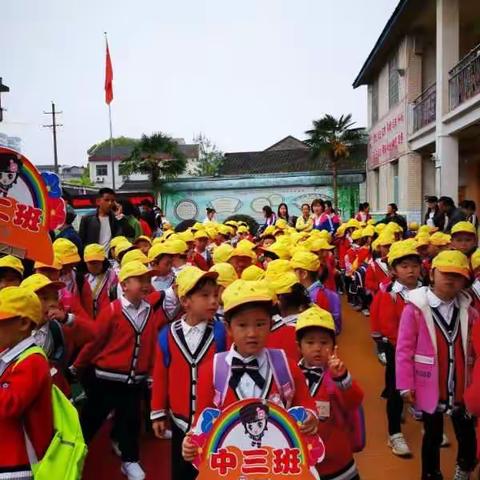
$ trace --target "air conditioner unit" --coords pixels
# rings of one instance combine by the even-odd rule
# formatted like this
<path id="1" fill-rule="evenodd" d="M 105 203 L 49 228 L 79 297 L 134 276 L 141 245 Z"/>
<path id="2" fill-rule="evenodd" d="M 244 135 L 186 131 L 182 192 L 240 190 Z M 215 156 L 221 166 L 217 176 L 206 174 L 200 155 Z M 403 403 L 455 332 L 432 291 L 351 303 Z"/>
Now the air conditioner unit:
<path id="1" fill-rule="evenodd" d="M 96 179 L 96 183 L 104 183 L 105 180 L 104 177 L 97 177 Z"/>

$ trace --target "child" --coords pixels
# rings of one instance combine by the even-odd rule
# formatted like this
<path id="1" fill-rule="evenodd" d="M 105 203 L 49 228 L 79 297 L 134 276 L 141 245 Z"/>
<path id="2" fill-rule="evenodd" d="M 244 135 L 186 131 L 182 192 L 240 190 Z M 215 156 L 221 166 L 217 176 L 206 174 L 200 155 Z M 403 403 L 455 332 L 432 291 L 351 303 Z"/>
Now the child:
<path id="1" fill-rule="evenodd" d="M 22 281 L 24 272 L 24 267 L 21 261 L 17 258 L 11 255 L 6 255 L 0 259 L 0 290 L 6 287 L 11 286 L 19 286 Z"/>
<path id="2" fill-rule="evenodd" d="M 317 239 L 310 244 L 310 251 L 318 255 L 322 266 L 319 272 L 320 278 L 324 278 L 323 284 L 332 291 L 336 291 L 336 271 L 335 258 L 333 252 L 334 246 L 329 244 L 327 240 L 323 239 Z"/>
<path id="3" fill-rule="evenodd" d="M 41 262 L 36 261 L 34 264 L 34 272 L 44 275 L 52 281 L 59 281 L 61 275 L 62 265 L 58 258 L 54 256 L 54 260 L 50 264 L 46 264 Z"/>
<path id="4" fill-rule="evenodd" d="M 231 253 L 233 252 L 233 248 L 230 244 L 226 243 L 223 243 L 213 249 L 213 262 L 214 264 L 227 262 L 230 257 Z"/>
<path id="5" fill-rule="evenodd" d="M 73 365 L 73 370 L 80 373 L 88 366 L 93 366 L 92 378 L 88 379 L 87 400 L 81 412 L 82 429 L 87 443 L 91 441 L 111 411 L 115 411 L 115 430 L 121 452 L 122 464 L 121 471 L 131 480 L 140 480 L 146 477 L 139 463 L 139 438 L 141 422 L 141 401 L 148 377 L 152 375 L 157 332 L 165 322 L 162 310 L 152 303 L 147 296 L 151 289 L 150 277 L 156 273 L 138 261 L 131 261 L 120 269 L 119 279 L 123 292 L 122 296 L 104 309 L 96 320 L 98 333 L 95 339 L 83 347 Z"/>
<path id="6" fill-rule="evenodd" d="M 196 478 L 197 472 L 191 464 L 183 461 L 181 457 L 181 445 L 186 433 L 190 429 L 199 399 L 198 386 L 198 370 L 204 363 L 212 360 L 215 352 L 225 350 L 226 334 L 222 322 L 212 322 L 218 307 L 218 290 L 216 282 L 218 272 L 205 272 L 192 265 L 184 269 L 177 278 L 178 292 L 185 314 L 182 318 L 166 326 L 161 332 L 157 343 L 153 381 L 151 413 L 155 435 L 159 438 L 163 438 L 167 425 L 167 418 L 171 417 L 172 435 L 172 478 L 186 480 Z"/>
<path id="7" fill-rule="evenodd" d="M 228 332 L 233 341 L 231 349 L 227 352 L 216 354 L 214 358 L 202 366 L 199 379 L 196 410 L 198 414 L 208 407 L 215 407 L 221 410 L 240 399 L 253 398 L 266 399 L 289 408 L 293 406 L 304 406 L 307 410 L 307 418 L 299 427 L 304 434 L 316 433 L 318 421 L 315 411 L 315 405 L 309 393 L 302 374 L 295 362 L 287 359 L 282 351 L 265 348 L 271 326 L 273 299 L 273 295 L 266 282 L 251 282 L 238 280 L 224 290 L 223 299 Z M 290 372 L 291 384 L 285 388 L 276 384 L 272 373 L 280 361 Z M 214 377 L 217 368 L 227 369 L 226 379 L 228 383 L 222 395 L 215 394 Z M 187 435 L 183 441 L 182 452 L 185 461 L 192 461 L 197 453 L 197 448 Z"/>
<path id="8" fill-rule="evenodd" d="M 167 242 L 154 244 L 150 250 L 149 249 L 148 259 L 152 268 L 157 271 L 158 275 L 152 277 L 152 286 L 157 291 L 165 290 L 172 286 L 175 279 L 175 277 L 172 271 L 173 261 L 173 257 L 177 252 L 174 245 L 170 242 L 166 241 Z"/>
<path id="9" fill-rule="evenodd" d="M 469 258 L 475 250 L 477 246 L 478 242 L 476 229 L 472 223 L 466 221 L 462 221 L 457 223 L 452 227 L 451 232 L 451 249 L 458 250 L 464 254 Z"/>
<path id="10" fill-rule="evenodd" d="M 458 443 L 458 452 L 455 479 L 468 479 L 476 463 L 476 447 L 474 421 L 466 412 L 463 397 L 465 387 L 472 365 L 471 351 L 469 343 L 473 324 L 477 321 L 478 315 L 470 306 L 470 297 L 462 291 L 468 284 L 470 277 L 468 258 L 460 251 L 443 251 L 432 261 L 431 286 L 421 288 L 409 293 L 409 302 L 402 314 L 399 328 L 396 355 L 397 387 L 406 401 L 413 404 L 416 409 L 422 412 L 425 433 L 422 446 L 422 479 L 443 479 L 440 469 L 440 448 L 442 440 L 444 413 L 451 417 Z"/>
<path id="11" fill-rule="evenodd" d="M 378 257 L 370 259 L 365 276 L 365 286 L 370 293 L 374 296 L 380 288 L 381 284 L 390 282 L 390 278 L 388 266 L 387 256 L 391 246 L 394 242 L 393 234 L 386 233 L 381 235 L 375 240 L 378 252 Z"/>
<path id="12" fill-rule="evenodd" d="M 209 236 L 205 230 L 199 230 L 194 233 L 195 243 L 195 248 L 192 257 L 192 264 L 196 266 L 202 270 L 207 271 L 212 265 L 212 258 L 210 253 L 207 248 L 209 241 Z"/>
<path id="13" fill-rule="evenodd" d="M 402 312 L 409 297 L 410 291 L 418 287 L 421 259 L 411 240 L 398 242 L 393 244 L 387 257 L 392 277 L 392 282 L 388 284 L 383 284 L 375 296 L 371 306 L 371 335 L 377 345 L 377 350 L 381 363 L 385 365 L 385 388 L 381 396 L 386 399 L 386 408 L 388 427 L 388 444 L 391 448 L 394 455 L 406 457 L 410 456 L 411 452 L 401 431 L 401 418 L 403 410 L 403 400 L 396 388 L 395 355 L 399 323 Z"/>
<path id="14" fill-rule="evenodd" d="M 363 392 L 353 379 L 345 366 L 338 356 L 338 349 L 335 338 L 335 326 L 331 314 L 314 305 L 298 315 L 296 327 L 296 336 L 302 357 L 299 364 L 305 376 L 310 393 L 315 400 L 320 421 L 318 431 L 325 444 L 327 454 L 323 462 L 317 465 L 317 470 L 321 478 L 332 480 L 359 480 L 359 476 L 353 455 L 351 441 L 348 432 L 352 427 L 352 417 L 361 405 L 363 398 Z"/>
<path id="15" fill-rule="evenodd" d="M 292 272 L 288 272 L 277 277 L 270 282 L 272 288 L 278 299 L 277 306 L 280 314 L 273 322 L 270 335 L 267 343 L 267 347 L 272 348 L 282 349 L 288 357 L 294 360 L 299 360 L 299 352 L 295 336 L 295 327 L 297 320 L 299 314 L 311 305 L 311 300 L 307 291 L 299 282 L 296 274 Z"/>
<path id="16" fill-rule="evenodd" d="M 470 293 L 472 298 L 472 306 L 477 312 L 480 316 L 480 249 L 476 249 L 476 251 L 472 254 L 471 259 L 471 267 L 473 272 L 473 276 L 474 280 L 470 289 Z"/>
<path id="17" fill-rule="evenodd" d="M 142 235 L 135 239 L 133 243 L 133 245 L 146 255 L 148 255 L 148 253 L 152 245 L 152 241 L 151 241 L 150 237 L 149 237 L 145 235 Z"/>
<path id="18" fill-rule="evenodd" d="M 339 295 L 335 292 L 324 287 L 318 279 L 318 271 L 320 267 L 320 260 L 316 255 L 310 252 L 301 249 L 294 253 L 290 263 L 296 274 L 299 281 L 307 290 L 312 302 L 316 304 L 320 307 L 330 312 L 333 316 L 335 321 L 337 334 L 341 333 L 341 307 Z"/>
<path id="19" fill-rule="evenodd" d="M 251 265 L 251 266 L 247 268 L 242 272 L 241 279 L 244 280 L 254 281 L 263 280 L 265 277 L 265 270 L 261 268 L 256 265 Z"/>
<path id="20" fill-rule="evenodd" d="M 241 276 L 244 270 L 256 262 L 257 257 L 252 249 L 245 245 L 240 245 L 235 248 L 232 252 L 229 258 L 229 262 L 235 269 L 239 278 Z"/>
<path id="21" fill-rule="evenodd" d="M 233 282 L 238 279 L 237 273 L 231 264 L 227 263 L 220 263 L 212 266 L 209 271 L 212 272 L 216 272 L 218 275 L 217 282 L 218 290 L 217 290 L 219 301 L 219 306 L 216 314 L 214 319 L 222 321 L 224 320 L 223 304 L 221 300 L 222 295 L 224 290 Z"/>
<path id="22" fill-rule="evenodd" d="M 100 311 L 110 304 L 109 293 L 111 288 L 117 285 L 118 279 L 109 262 L 105 255 L 105 251 L 102 245 L 93 243 L 85 247 L 83 256 L 87 271 L 83 285 L 82 292 L 83 303 L 86 307 L 87 312 L 93 319 L 97 318 Z"/>
<path id="23" fill-rule="evenodd" d="M 32 332 L 42 322 L 42 308 L 38 297 L 28 289 L 20 287 L 8 287 L 0 290 L 0 386 L 0 424 L 0 478 L 11 479 L 33 479 L 25 442 L 26 434 L 38 459 L 42 458 L 50 444 L 53 437 L 52 384 L 48 361 L 40 354 L 32 354 L 20 362 L 19 357 L 33 347 L 35 342 Z"/>

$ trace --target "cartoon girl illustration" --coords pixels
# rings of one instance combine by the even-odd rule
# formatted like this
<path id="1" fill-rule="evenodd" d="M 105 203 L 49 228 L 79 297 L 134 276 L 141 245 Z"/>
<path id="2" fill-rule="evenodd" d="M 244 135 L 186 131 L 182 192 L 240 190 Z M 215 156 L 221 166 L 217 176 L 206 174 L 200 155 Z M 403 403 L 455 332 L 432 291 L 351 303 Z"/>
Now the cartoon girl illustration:
<path id="1" fill-rule="evenodd" d="M 4 197 L 8 196 L 8 192 L 17 181 L 19 175 L 22 167 L 22 162 L 17 155 L 8 153 L 0 153 L 0 194 Z"/>
<path id="2" fill-rule="evenodd" d="M 268 425 L 269 407 L 261 402 L 255 402 L 242 407 L 239 413 L 240 419 L 245 429 L 245 432 L 251 440 L 252 447 L 260 448 L 264 434 L 264 432 L 268 430 L 267 425 Z"/>

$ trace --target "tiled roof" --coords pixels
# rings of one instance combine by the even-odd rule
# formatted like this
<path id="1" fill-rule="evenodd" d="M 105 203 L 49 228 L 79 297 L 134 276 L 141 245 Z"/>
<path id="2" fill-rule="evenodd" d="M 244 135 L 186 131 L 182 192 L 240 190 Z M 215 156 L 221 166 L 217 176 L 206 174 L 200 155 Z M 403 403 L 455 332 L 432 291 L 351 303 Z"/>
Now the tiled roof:
<path id="1" fill-rule="evenodd" d="M 265 151 L 276 150 L 281 150 L 302 149 L 309 149 L 308 145 L 293 136 L 289 135 L 276 143 L 265 149 Z"/>
<path id="2" fill-rule="evenodd" d="M 199 152 L 199 146 L 196 144 L 179 144 L 178 147 L 179 149 L 185 156 L 188 159 L 198 158 Z M 96 149 L 93 152 L 89 157 L 89 161 L 108 160 L 110 159 L 110 148 L 107 144 L 107 146 L 103 146 Z M 133 146 L 113 146 L 113 155 L 114 159 L 122 159 L 128 157 L 133 149 Z"/>

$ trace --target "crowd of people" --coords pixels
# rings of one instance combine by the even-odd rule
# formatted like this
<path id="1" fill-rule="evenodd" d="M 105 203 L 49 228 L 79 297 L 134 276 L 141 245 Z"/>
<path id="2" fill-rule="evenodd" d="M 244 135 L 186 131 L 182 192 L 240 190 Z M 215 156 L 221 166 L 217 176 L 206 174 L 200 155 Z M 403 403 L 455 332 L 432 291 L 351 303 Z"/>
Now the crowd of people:
<path id="1" fill-rule="evenodd" d="M 349 323 L 348 308 L 356 309 L 369 318 L 377 358 L 385 368 L 386 438 L 393 454 L 406 457 L 412 454 L 401 428 L 405 402 L 410 412 L 423 426 L 422 470 L 419 474 L 423 480 L 441 480 L 440 448 L 450 441 L 444 433 L 444 418 L 451 418 L 458 446 L 455 480 L 468 480 L 477 463 L 476 416 L 480 415 L 480 323 L 480 258 L 474 203 L 462 203 L 457 209 L 451 199 L 429 197 L 425 224 L 407 223 L 391 203 L 385 218 L 377 223 L 371 217 L 368 204 L 362 204 L 355 218 L 342 221 L 330 202 L 319 199 L 302 206 L 299 218 L 290 217 L 287 204 L 280 204 L 277 214 L 265 206 L 265 223 L 256 233 L 243 221 L 216 222 L 214 209 L 207 209 L 207 218 L 178 233 L 147 203 L 141 216 L 125 202 L 116 202 L 112 189 L 99 191 L 96 213 L 82 218 L 78 235 L 72 227 L 74 211 L 53 243 L 54 260 L 48 264 L 37 262 L 31 266 L 9 254 L 0 260 L 0 479 L 34 479 L 38 460 L 48 456 L 52 466 L 58 402 L 52 394 L 52 384 L 77 406 L 84 440 L 89 445 L 108 418 L 111 422 L 111 446 L 120 458 L 120 469 L 129 480 L 142 480 L 146 476 L 140 464 L 140 433 L 146 413 L 156 438 L 171 441 L 172 479 L 195 479 L 198 473 L 192 465 L 199 448 L 190 435 L 205 407 L 222 409 L 244 398 L 261 398 L 284 406 L 305 406 L 306 417 L 299 427 L 303 434 L 319 434 L 326 447 L 325 459 L 314 468 L 319 479 L 352 480 L 361 478 L 353 455 L 364 447 L 352 439 L 369 427 L 361 414 L 363 391 L 342 359 L 336 340 Z M 290 372 L 288 390 L 277 382 L 279 368 Z M 216 380 L 219 369 L 226 373 L 226 383 L 220 390 Z"/>

